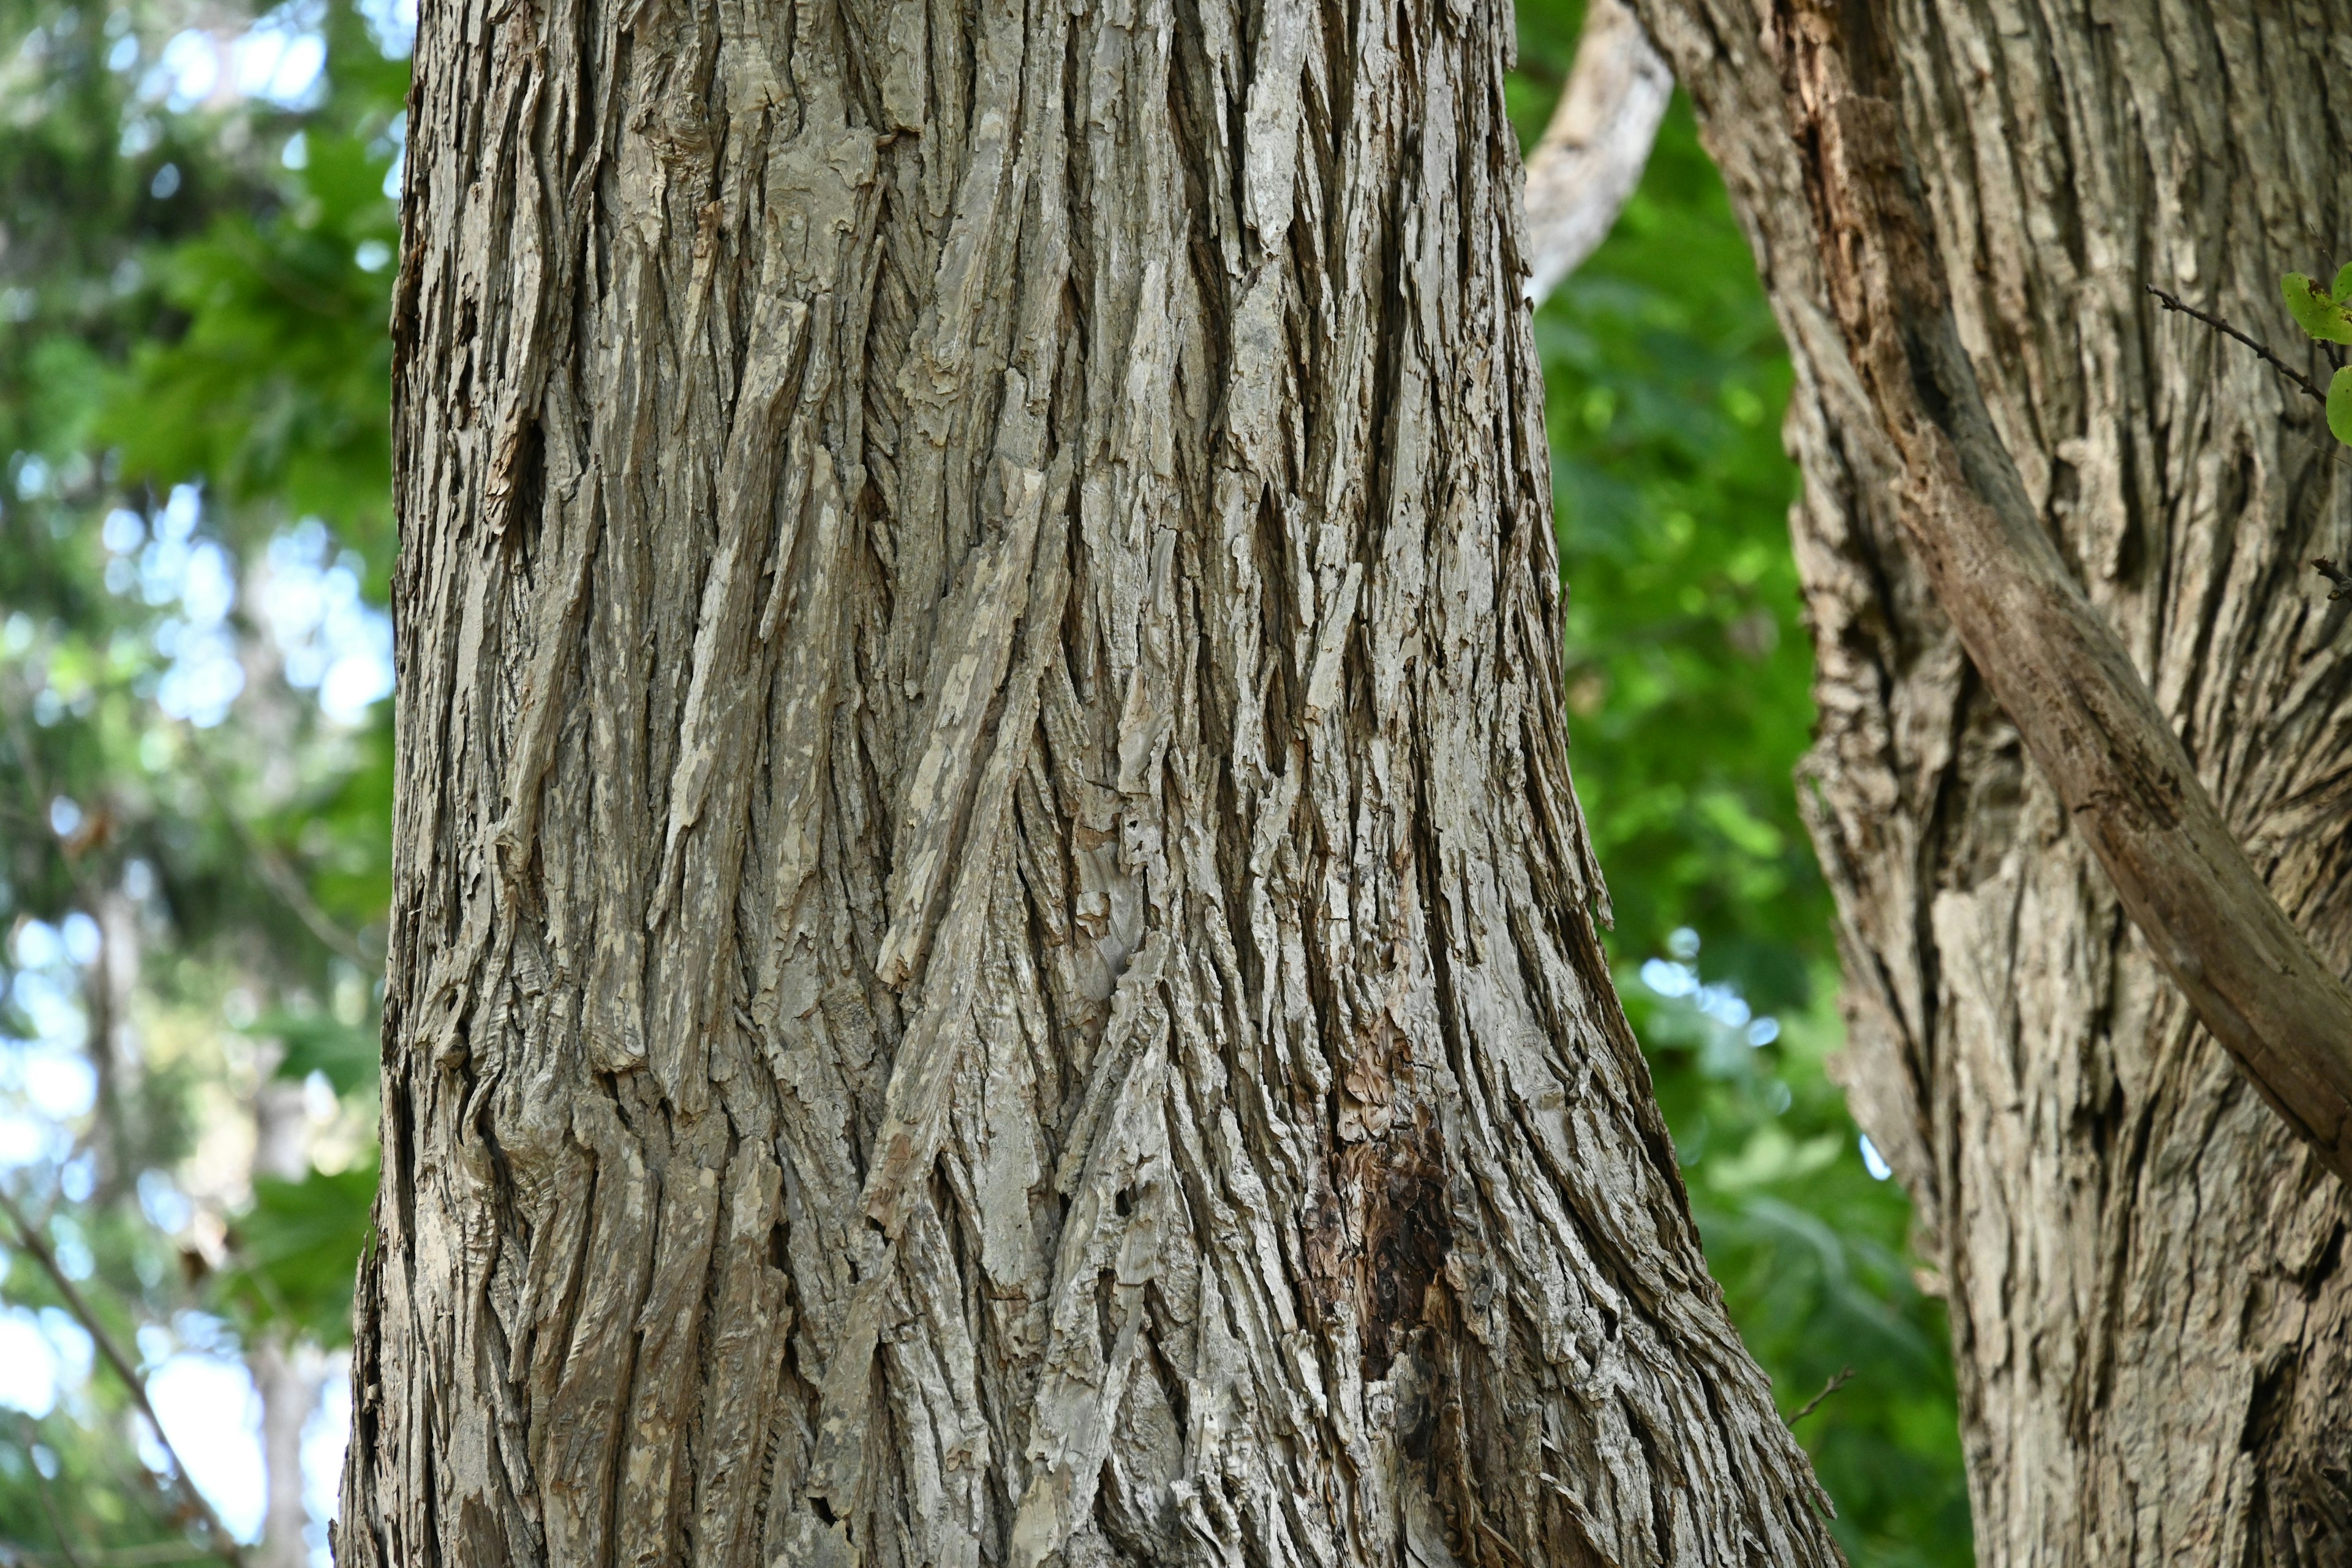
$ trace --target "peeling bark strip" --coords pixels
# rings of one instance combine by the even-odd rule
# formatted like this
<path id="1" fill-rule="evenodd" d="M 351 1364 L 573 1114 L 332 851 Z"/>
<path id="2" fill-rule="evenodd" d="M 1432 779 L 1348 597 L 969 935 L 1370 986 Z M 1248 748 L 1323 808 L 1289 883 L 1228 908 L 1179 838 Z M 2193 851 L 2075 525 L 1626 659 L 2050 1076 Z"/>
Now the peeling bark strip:
<path id="1" fill-rule="evenodd" d="M 1567 776 L 1541 390 L 1520 297 L 1519 176 L 1501 97 L 1511 26 L 1494 3 L 1339 10 L 1106 0 L 1055 6 L 450 0 L 420 26 L 398 321 L 400 789 L 379 1246 L 361 1280 L 346 1564 L 1833 1563 L 1810 1472 L 1722 1314 L 1591 921 L 1602 893 Z"/>
<path id="2" fill-rule="evenodd" d="M 1696 101 L 1798 363 L 1788 431 L 1808 481 L 1791 522 L 1818 649 L 1819 733 L 1800 791 L 1841 912 L 1851 1103 L 1907 1185 L 1949 1289 L 1980 1562 L 2064 1565 L 2352 1564 L 2352 1191 L 2280 1126 L 2213 1038 L 2218 1032 L 2341 1158 L 2333 979 L 2352 959 L 2352 640 L 2303 565 L 2352 543 L 2352 488 L 2309 404 L 2252 357 L 2158 305 L 2150 285 L 2293 342 L 2275 280 L 2352 235 L 2352 192 L 2330 161 L 2352 121 L 2352 7 L 2338 0 L 2221 5 L 2062 0 L 1643 0 L 1644 19 Z M 2306 940 L 2317 955 L 2293 985 L 2261 971 Z M 2138 926 L 2188 939 L 2153 950 Z"/>

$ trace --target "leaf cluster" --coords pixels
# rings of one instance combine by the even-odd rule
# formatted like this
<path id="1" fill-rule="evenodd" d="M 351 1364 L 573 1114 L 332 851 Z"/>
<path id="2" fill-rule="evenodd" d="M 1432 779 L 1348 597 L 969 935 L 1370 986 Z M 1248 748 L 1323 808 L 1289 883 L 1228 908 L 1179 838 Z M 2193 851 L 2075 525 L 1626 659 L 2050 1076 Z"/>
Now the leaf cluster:
<path id="1" fill-rule="evenodd" d="M 2352 263 L 2347 263 L 2336 273 L 2332 284 L 2325 287 L 2305 274 L 2290 273 L 2282 278 L 2282 292 L 2291 315 L 2314 342 L 2352 346 Z M 2329 429 L 2338 441 L 2352 447 L 2352 366 L 2337 366 L 2326 390 L 2326 410 Z"/>

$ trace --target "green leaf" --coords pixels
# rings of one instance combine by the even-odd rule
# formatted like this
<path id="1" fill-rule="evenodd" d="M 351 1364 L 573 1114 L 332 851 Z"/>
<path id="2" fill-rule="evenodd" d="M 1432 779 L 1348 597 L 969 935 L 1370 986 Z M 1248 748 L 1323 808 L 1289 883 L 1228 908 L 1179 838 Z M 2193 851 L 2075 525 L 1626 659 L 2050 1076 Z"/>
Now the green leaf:
<path id="1" fill-rule="evenodd" d="M 2352 302 L 2352 262 L 2347 262 L 2336 275 L 2331 291 L 2334 300 L 2340 303 Z"/>
<path id="2" fill-rule="evenodd" d="M 2326 401 L 2326 414 L 2329 428 L 2338 440 L 2352 447 L 2352 365 L 2336 370 L 2330 383 Z"/>
<path id="3" fill-rule="evenodd" d="M 244 1031 L 253 1036 L 279 1039 L 283 1049 L 274 1076 L 299 1082 L 314 1071 L 320 1073 L 340 1096 L 376 1084 L 381 1050 L 373 1030 L 347 1025 L 326 1014 L 299 1015 L 278 1010 L 261 1016 Z"/>
<path id="4" fill-rule="evenodd" d="M 2290 273 L 2282 279 L 2282 291 L 2289 310 L 2300 326 L 2315 340 L 2352 345 L 2352 309 L 2322 290 L 2313 279 L 2299 273 Z M 2342 284 L 2346 273 L 2338 273 L 2338 285 Z"/>
<path id="5" fill-rule="evenodd" d="M 299 1181 L 257 1178 L 252 1205 L 232 1221 L 233 1263 L 220 1277 L 220 1289 L 251 1319 L 292 1327 L 331 1344 L 347 1342 L 357 1262 L 370 1240 L 378 1168 L 373 1162 L 335 1173 L 313 1171 Z"/>

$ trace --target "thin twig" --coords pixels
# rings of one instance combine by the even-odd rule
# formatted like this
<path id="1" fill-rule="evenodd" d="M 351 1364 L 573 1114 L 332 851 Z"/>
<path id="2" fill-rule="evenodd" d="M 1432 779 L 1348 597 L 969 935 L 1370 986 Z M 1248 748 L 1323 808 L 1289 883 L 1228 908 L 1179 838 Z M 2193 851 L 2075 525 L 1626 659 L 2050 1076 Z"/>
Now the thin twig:
<path id="1" fill-rule="evenodd" d="M 1827 1381 L 1822 1390 L 1788 1418 L 1788 1425 L 1791 1426 L 1818 1408 L 1822 1403 L 1852 1379 L 1854 1370 L 1847 1364 Z"/>
<path id="2" fill-rule="evenodd" d="M 2314 381 L 2290 365 L 2264 344 L 2220 318 L 2184 302 L 2175 296 L 2153 286 L 2147 286 L 2147 292 L 2159 300 L 2168 309 L 2189 315 L 2243 344 L 2325 407 L 2327 400 L 2326 392 Z"/>
<path id="3" fill-rule="evenodd" d="M 88 1568 L 71 1544 L 66 1523 L 57 1505 L 47 1476 L 37 1458 L 32 1458 L 32 1465 L 37 1490 L 58 1544 L 58 1554 L 68 1568 Z M 20 1426 L 25 1433 L 28 1456 L 37 1438 L 37 1429 L 30 1415 L 20 1414 Z"/>
<path id="4" fill-rule="evenodd" d="M 242 1550 L 194 1484 L 150 1401 L 144 1381 L 85 1298 L 63 1270 L 38 1229 L 28 1223 L 12 1197 L 0 1189 L 0 1213 L 5 1213 L 23 1249 L 33 1256 L 64 1300 L 68 1310 L 91 1337 L 98 1352 L 124 1384 L 173 1468 L 175 1480 L 186 1501 L 207 1529 L 213 1552 L 234 1568 L 244 1568 Z"/>

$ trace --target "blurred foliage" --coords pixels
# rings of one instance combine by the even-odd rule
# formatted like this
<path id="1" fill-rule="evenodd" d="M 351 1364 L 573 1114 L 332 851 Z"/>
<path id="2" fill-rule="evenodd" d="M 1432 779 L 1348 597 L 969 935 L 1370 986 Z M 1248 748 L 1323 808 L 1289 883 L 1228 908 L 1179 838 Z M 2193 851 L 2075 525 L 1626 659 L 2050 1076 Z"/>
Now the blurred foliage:
<path id="1" fill-rule="evenodd" d="M 1798 814 L 1792 770 L 1810 740 L 1811 661 L 1786 521 L 1800 482 L 1779 434 L 1793 376 L 1744 237 L 1679 95 L 1638 191 L 1603 247 L 1547 300 L 1534 325 L 1545 371 L 1563 576 L 1572 769 L 1614 905 L 1610 950 L 1681 1159 L 1711 1268 L 1785 1415 L 1793 1415 L 1846 1367 L 1853 1376 L 1795 1426 L 1840 1513 L 1834 1528 L 1855 1568 L 1969 1564 L 1972 1552 L 1948 1337 L 1940 1302 L 1919 1291 L 1906 1247 L 1910 1208 L 1896 1183 L 1874 1177 L 1825 1061 L 1840 1044 L 1832 907 Z M 1521 0 L 1521 61 L 1509 100 L 1525 145 L 1539 134 L 1572 58 L 1581 0 Z"/>
<path id="2" fill-rule="evenodd" d="M 34 1079 L 75 1051 L 89 1061 L 89 1103 L 28 1146 L 0 1151 L 0 1172 L 124 1342 L 151 1364 L 179 1351 L 235 1355 L 258 1336 L 341 1342 L 373 1184 L 376 977 L 388 889 L 390 737 L 385 704 L 338 722 L 314 695 L 332 683 L 268 609 L 273 584 L 304 574 L 380 606 L 391 560 L 384 321 L 398 232 L 385 176 L 398 153 L 406 65 L 349 5 L 306 0 L 263 15 L 151 0 L 101 13 L 46 0 L 0 0 L 0 892 L 1 1136 L 46 1114 Z M 1790 771 L 1810 729 L 1809 663 L 1783 518 L 1796 483 L 1777 436 L 1790 371 L 1719 185 L 1679 105 L 1619 231 L 1538 314 L 1570 602 L 1568 684 L 1576 773 L 1615 900 L 1612 948 L 1731 1311 L 1791 1415 L 1844 1366 L 1854 1375 L 1801 1423 L 1856 1565 L 1961 1564 L 1970 1554 L 1944 1326 L 1913 1282 L 1902 1194 L 1869 1173 L 1823 1060 L 1836 1045 L 1829 906 L 1797 817 Z M 47 1552 L 187 1545 L 190 1526 L 142 1458 L 127 1399 L 100 1370 L 69 1379 L 45 1418 L 0 1416 L 0 1544 Z M 324 46 L 319 87 L 294 99 L 176 92 L 163 63 L 184 38 L 273 28 Z M 1531 141 L 1573 52 L 1578 0 L 1529 0 L 1510 104 Z M 0 1241 L 4 1310 L 86 1367 L 89 1346 L 37 1268 Z M 309 1104 L 308 1168 L 274 1175 L 255 1162 L 260 1109 L 299 1092 Z"/>
<path id="3" fill-rule="evenodd" d="M 328 1344 L 349 1343 L 358 1255 L 353 1241 L 365 1242 L 365 1217 L 374 1199 L 379 1170 L 372 1162 L 340 1171 L 313 1170 L 295 1180 L 259 1175 L 254 1179 L 252 1202 L 238 1216 L 228 1236 L 231 1266 L 221 1274 L 218 1294 L 245 1320 L 299 1322 Z"/>
<path id="4" fill-rule="evenodd" d="M 368 672 L 389 645 L 381 606 L 391 556 L 385 321 L 398 222 L 387 179 L 398 153 L 407 63 L 350 4 L 297 0 L 270 11 L 207 0 L 129 0 L 111 8 L 0 0 L 0 1176 L 118 1344 L 151 1372 L 183 1354 L 235 1360 L 263 1341 L 330 1345 L 348 1340 L 351 1289 L 374 1188 L 375 1002 L 389 885 L 390 731 Z M 28 1250 L 0 1234 L 0 1358 L 14 1353 L 19 1398 L 31 1343 L 66 1369 L 39 1416 L 0 1411 L 0 1552 L 202 1552 L 194 1522 L 128 1398 Z"/>

